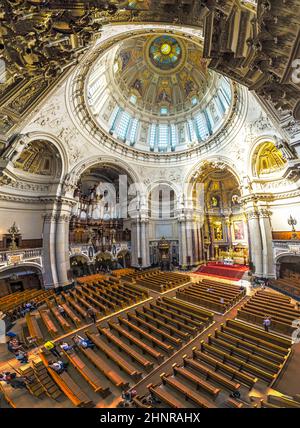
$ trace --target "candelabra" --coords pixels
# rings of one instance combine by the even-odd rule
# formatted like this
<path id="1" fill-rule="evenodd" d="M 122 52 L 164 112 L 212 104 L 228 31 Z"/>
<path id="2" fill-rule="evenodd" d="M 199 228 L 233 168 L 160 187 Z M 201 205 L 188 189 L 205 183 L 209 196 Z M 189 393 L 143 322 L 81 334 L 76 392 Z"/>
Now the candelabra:
<path id="1" fill-rule="evenodd" d="M 290 217 L 288 219 L 288 223 L 292 228 L 291 240 L 292 239 L 297 239 L 297 233 L 295 227 L 297 224 L 297 220 L 290 215 Z"/>
<path id="2" fill-rule="evenodd" d="M 16 239 L 15 241 L 16 236 L 20 233 L 20 229 L 18 227 L 15 222 L 14 222 L 12 226 L 8 229 L 8 232 L 11 236 L 11 240 L 12 239 L 11 243 L 9 247 L 10 250 L 16 250 L 17 248 Z"/>

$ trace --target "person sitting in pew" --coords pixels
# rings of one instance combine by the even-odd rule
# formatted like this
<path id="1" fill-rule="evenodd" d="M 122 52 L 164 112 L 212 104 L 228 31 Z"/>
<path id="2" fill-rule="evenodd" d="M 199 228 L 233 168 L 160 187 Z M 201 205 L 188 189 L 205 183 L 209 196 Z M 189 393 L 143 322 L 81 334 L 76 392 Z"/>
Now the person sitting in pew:
<path id="1" fill-rule="evenodd" d="M 94 344 L 92 341 L 86 338 L 84 338 L 78 335 L 75 335 L 73 338 L 73 340 L 78 347 L 81 347 L 85 349 L 89 348 L 93 349 L 95 345 Z"/>
<path id="2" fill-rule="evenodd" d="M 28 356 L 26 352 L 20 349 L 20 350 L 17 351 L 15 355 L 17 360 L 22 364 L 27 364 L 28 362 Z"/>
<path id="3" fill-rule="evenodd" d="M 66 318 L 66 314 L 64 309 L 59 303 L 57 307 L 57 308 L 60 315 L 61 315 L 65 318 Z"/>
<path id="4" fill-rule="evenodd" d="M 22 376 L 17 376 L 16 373 L 5 372 L 0 374 L 0 381 L 4 381 L 5 382 L 13 388 L 16 389 L 22 389 L 27 387 L 27 384 L 32 382 L 33 381 L 29 378 Z"/>
<path id="5" fill-rule="evenodd" d="M 35 305 L 31 302 L 27 302 L 25 305 L 26 312 L 30 312 L 36 309 Z"/>
<path id="6" fill-rule="evenodd" d="M 53 342 L 49 340 L 50 341 L 48 341 L 44 344 L 44 348 L 51 352 L 52 354 L 53 355 L 59 358 L 60 357 L 60 353 Z"/>
<path id="7" fill-rule="evenodd" d="M 60 360 L 56 361 L 49 361 L 49 367 L 54 370 L 57 374 L 60 374 L 67 370 L 68 363 L 66 363 Z"/>
<path id="8" fill-rule="evenodd" d="M 8 341 L 7 346 L 8 351 L 13 352 L 11 353 L 16 354 L 17 351 L 22 350 L 24 351 L 24 348 L 22 343 L 16 338 L 13 338 Z"/>
<path id="9" fill-rule="evenodd" d="M 66 342 L 60 342 L 60 344 L 59 344 L 61 349 L 64 351 L 72 351 L 73 349 L 73 345 L 70 345 Z"/>

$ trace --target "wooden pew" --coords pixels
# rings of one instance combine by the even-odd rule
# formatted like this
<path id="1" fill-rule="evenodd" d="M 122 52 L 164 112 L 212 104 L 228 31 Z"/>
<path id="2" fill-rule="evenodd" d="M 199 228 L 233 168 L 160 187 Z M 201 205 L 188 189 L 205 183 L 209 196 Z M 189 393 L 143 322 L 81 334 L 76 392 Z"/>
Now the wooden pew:
<path id="1" fill-rule="evenodd" d="M 66 332 L 70 331 L 72 328 L 68 321 L 62 316 L 58 310 L 58 308 L 53 306 L 50 306 L 50 309 L 55 318 L 60 325 L 63 329 Z"/>
<path id="2" fill-rule="evenodd" d="M 223 375 L 212 370 L 201 364 L 197 361 L 193 359 L 189 358 L 185 355 L 183 357 L 183 362 L 185 367 L 190 367 L 196 371 L 205 375 L 206 379 L 211 379 L 222 386 L 231 391 L 236 391 L 241 388 L 240 387 L 240 383 L 232 381 Z"/>
<path id="3" fill-rule="evenodd" d="M 204 380 L 200 377 L 191 372 L 185 368 L 181 367 L 180 367 L 175 363 L 173 367 L 174 376 L 180 375 L 185 379 L 189 380 L 190 381 L 196 385 L 196 389 L 202 389 L 206 392 L 211 395 L 215 398 L 217 397 L 221 390 L 220 388 L 217 388 L 210 383 Z"/>
<path id="4" fill-rule="evenodd" d="M 163 300 L 157 299 L 156 304 L 161 307 L 164 308 L 174 311 L 178 312 L 179 314 L 183 314 L 190 318 L 192 321 L 200 323 L 205 323 L 207 326 L 213 319 L 213 314 L 211 313 L 212 317 L 207 316 L 203 314 L 204 315 L 199 315 L 194 313 L 189 310 L 191 309 L 185 309 L 185 308 L 178 305 L 177 304 L 169 303 L 169 301 L 165 301 L 166 298 L 161 299 Z"/>
<path id="5" fill-rule="evenodd" d="M 45 309 L 43 310 L 39 310 L 39 312 L 40 316 L 44 323 L 48 331 L 52 337 L 57 337 L 59 334 L 58 330 L 54 323 L 51 319 L 49 315 L 49 311 Z"/>
<path id="6" fill-rule="evenodd" d="M 268 403 L 280 406 L 280 407 L 289 408 L 300 408 L 300 403 L 292 399 L 294 398 L 287 396 L 280 396 L 269 394 L 268 395 Z"/>
<path id="7" fill-rule="evenodd" d="M 150 361 L 143 356 L 137 352 L 130 346 L 129 346 L 119 338 L 114 335 L 109 329 L 104 328 L 98 327 L 99 334 L 105 336 L 107 340 L 117 346 L 119 350 L 125 352 L 131 359 L 131 360 L 136 362 L 142 366 L 148 371 L 152 370 L 154 366 L 154 363 Z"/>
<path id="8" fill-rule="evenodd" d="M 63 351 L 68 360 L 70 361 L 73 366 L 82 376 L 92 387 L 95 392 L 100 393 L 102 397 L 106 397 L 112 392 L 108 389 L 110 388 L 105 388 L 101 385 L 101 381 L 100 380 L 92 371 L 74 351 Z"/>
<path id="9" fill-rule="evenodd" d="M 136 315 L 145 319 L 148 321 L 152 322 L 158 327 L 162 327 L 166 329 L 171 333 L 175 334 L 181 338 L 181 339 L 188 340 L 191 338 L 191 335 L 187 332 L 177 329 L 174 325 L 170 325 L 170 324 L 163 321 L 159 318 L 157 318 L 149 313 L 145 312 L 141 311 L 143 310 L 136 309 L 135 311 Z"/>
<path id="10" fill-rule="evenodd" d="M 149 392 L 162 401 L 170 407 L 173 408 L 185 408 L 184 404 L 173 396 L 171 393 L 162 388 L 158 386 L 154 386 L 153 384 L 149 384 L 147 387 L 149 391 Z"/>
<path id="11" fill-rule="evenodd" d="M 292 345 L 291 339 L 288 339 L 284 338 L 272 333 L 266 332 L 257 328 L 250 326 L 247 325 L 241 322 L 234 320 L 227 320 L 226 325 L 230 327 L 237 328 L 241 331 L 243 331 L 256 337 L 264 340 L 270 342 L 270 343 L 285 349 L 288 350 L 291 348 L 291 343 Z"/>
<path id="12" fill-rule="evenodd" d="M 209 345 L 213 345 L 213 346 L 224 350 L 230 353 L 231 356 L 235 356 L 245 359 L 245 362 L 249 362 L 262 367 L 266 369 L 271 372 L 276 373 L 282 368 L 281 365 L 276 364 L 259 356 L 251 354 L 247 351 L 237 348 L 233 345 L 231 345 L 227 342 L 212 336 L 213 335 L 208 335 L 208 341 Z"/>
<path id="13" fill-rule="evenodd" d="M 217 406 L 210 402 L 204 397 L 197 392 L 192 390 L 187 386 L 171 376 L 164 373 L 163 372 L 160 376 L 163 384 L 166 385 L 166 384 L 172 388 L 183 394 L 186 400 L 190 400 L 194 402 L 198 406 L 204 408 L 216 408 Z"/>
<path id="14" fill-rule="evenodd" d="M 239 402 L 236 400 L 232 398 L 229 398 L 227 401 L 227 405 L 232 408 L 242 408 L 244 407 L 243 403 Z"/>
<path id="15" fill-rule="evenodd" d="M 85 321 L 88 318 L 88 314 L 86 310 L 85 310 L 71 297 L 66 294 L 62 293 L 67 302 L 82 316 Z"/>
<path id="16" fill-rule="evenodd" d="M 65 370 L 63 373 L 59 374 L 49 367 L 48 362 L 46 355 L 42 352 L 40 352 L 40 357 L 47 369 L 49 373 L 55 382 L 58 386 L 76 407 L 94 407 L 95 403 L 84 393 L 79 385 L 75 383 L 68 373 Z"/>
<path id="17" fill-rule="evenodd" d="M 240 339 L 256 345 L 256 346 L 273 352 L 276 353 L 282 357 L 285 357 L 287 354 L 287 350 L 276 345 L 270 342 L 257 338 L 254 336 L 250 334 L 248 334 L 244 332 L 231 327 L 225 326 L 222 323 L 220 327 L 221 331 L 229 334 Z"/>
<path id="18" fill-rule="evenodd" d="M 153 407 L 149 404 L 145 404 L 142 402 L 143 398 L 144 397 L 136 396 L 132 398 L 132 401 L 136 407 L 137 408 L 151 408 Z"/>
<path id="19" fill-rule="evenodd" d="M 201 329 L 203 329 L 203 322 L 195 321 L 192 319 L 184 315 L 180 314 L 173 310 L 165 307 L 163 307 L 159 304 L 150 304 L 150 307 L 163 314 L 166 314 L 172 318 L 180 320 L 184 324 L 191 325 L 195 327 L 200 330 Z"/>
<path id="20" fill-rule="evenodd" d="M 223 363 L 211 356 L 203 353 L 195 348 L 193 348 L 193 359 L 202 361 L 209 365 L 213 366 L 216 372 L 219 370 L 227 374 L 232 376 L 231 379 L 233 380 L 237 380 L 251 389 L 252 389 L 255 384 L 258 380 L 258 378 L 252 376 L 245 373 L 240 372 L 235 368 L 227 364 Z"/>
<path id="21" fill-rule="evenodd" d="M 282 355 L 277 354 L 264 348 L 260 347 L 260 344 L 255 344 L 245 341 L 247 340 L 242 340 L 236 337 L 226 333 L 224 331 L 216 330 L 215 333 L 215 337 L 222 339 L 222 340 L 234 345 L 237 348 L 245 349 L 252 354 L 261 356 L 264 358 L 274 362 L 278 364 L 282 364 L 285 361 L 286 357 Z"/>
<path id="22" fill-rule="evenodd" d="M 220 350 L 219 349 L 204 343 L 204 341 L 201 341 L 201 352 L 205 352 L 211 355 L 217 356 L 224 363 L 228 362 L 237 367 L 239 371 L 245 372 L 254 375 L 260 379 L 265 381 L 271 384 L 276 378 L 276 374 L 268 372 L 257 367 L 240 359 L 241 358 L 234 357 L 227 353 Z"/>
<path id="23" fill-rule="evenodd" d="M 156 334 L 163 339 L 164 339 L 170 342 L 174 345 L 180 347 L 182 346 L 182 340 L 171 335 L 147 322 L 142 319 L 131 313 L 127 313 L 127 318 L 128 316 L 129 321 L 135 321 L 136 323 L 139 327 L 141 326 L 147 330 Z"/>
<path id="24" fill-rule="evenodd" d="M 119 336 L 125 337 L 129 342 L 130 344 L 134 344 L 138 347 L 145 353 L 149 354 L 159 362 L 162 362 L 164 358 L 163 354 L 162 354 L 146 344 L 131 334 L 126 330 L 124 329 L 118 324 L 108 321 L 108 324 L 110 328 L 118 332 Z"/>
<path id="25" fill-rule="evenodd" d="M 33 338 L 36 343 L 39 344 L 43 343 L 44 339 L 43 335 L 37 321 L 36 316 L 31 313 L 26 313 L 25 317 L 29 333 L 30 337 Z"/>
<path id="26" fill-rule="evenodd" d="M 176 325 L 176 327 L 180 330 L 186 330 L 192 335 L 196 335 L 197 333 L 197 328 L 194 326 L 187 325 L 186 322 L 182 322 L 182 321 L 177 319 L 177 317 L 173 316 L 165 315 L 166 311 L 162 311 L 158 309 L 156 309 L 156 305 L 150 304 L 150 307 L 144 306 L 143 308 L 144 312 L 149 313 L 155 316 L 155 317 L 159 317 L 163 319 L 166 322 L 172 323 Z"/>
<path id="27" fill-rule="evenodd" d="M 135 379 L 137 382 L 142 377 L 142 373 L 129 363 L 121 357 L 118 353 L 111 349 L 111 347 L 102 340 L 99 335 L 94 334 L 87 331 L 86 334 L 89 339 L 95 344 L 98 349 L 102 352 L 110 359 L 119 366 L 119 368 Z"/>
<path id="28" fill-rule="evenodd" d="M 81 348 L 80 350 L 91 362 L 104 376 L 116 386 L 126 390 L 129 388 L 129 382 L 125 380 L 109 366 L 103 358 L 97 354 L 96 353 L 96 352 L 89 348 Z"/>
<path id="29" fill-rule="evenodd" d="M 158 346 L 169 354 L 173 353 L 174 349 L 172 345 L 166 344 L 152 335 L 148 333 L 126 319 L 118 316 L 118 320 L 120 324 L 126 325 L 126 327 L 130 330 L 128 331 L 133 331 L 137 333 L 141 339 L 142 338 L 143 338 L 149 341 L 154 346 Z"/>

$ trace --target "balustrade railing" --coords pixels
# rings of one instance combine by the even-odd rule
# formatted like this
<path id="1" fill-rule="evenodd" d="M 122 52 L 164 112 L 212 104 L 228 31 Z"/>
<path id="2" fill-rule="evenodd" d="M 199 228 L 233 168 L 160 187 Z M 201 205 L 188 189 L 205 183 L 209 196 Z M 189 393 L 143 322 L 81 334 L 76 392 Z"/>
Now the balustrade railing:
<path id="1" fill-rule="evenodd" d="M 9 262 L 11 258 L 15 256 L 19 256 L 23 261 L 39 257 L 43 256 L 42 255 L 42 248 L 32 248 L 30 249 L 22 249 L 10 250 L 0 251 L 0 263 L 5 263 Z"/>

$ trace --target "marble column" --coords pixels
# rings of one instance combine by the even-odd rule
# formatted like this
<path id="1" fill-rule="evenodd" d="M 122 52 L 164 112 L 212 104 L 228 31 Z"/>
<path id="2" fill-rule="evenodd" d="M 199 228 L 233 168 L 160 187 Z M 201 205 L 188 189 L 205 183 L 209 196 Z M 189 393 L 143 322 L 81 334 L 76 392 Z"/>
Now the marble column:
<path id="1" fill-rule="evenodd" d="M 275 278 L 276 274 L 273 259 L 272 235 L 271 218 L 271 213 L 267 207 L 261 207 L 259 211 L 260 215 L 260 224 L 262 240 L 263 248 L 262 254 L 263 268 L 263 276 L 266 278 Z"/>
<path id="2" fill-rule="evenodd" d="M 69 284 L 68 273 L 70 269 L 69 239 L 69 224 L 70 216 L 68 212 L 60 212 L 57 216 L 56 239 L 55 245 L 56 251 L 56 261 L 58 281 L 58 286 L 64 286 Z"/>
<path id="3" fill-rule="evenodd" d="M 262 255 L 263 247 L 261 231 L 260 227 L 259 212 L 255 207 L 246 211 L 249 231 L 249 241 L 250 246 L 251 260 L 255 268 L 255 276 L 262 277 L 263 275 L 263 259 Z"/>
<path id="4" fill-rule="evenodd" d="M 139 266 L 138 265 L 137 252 L 137 221 L 136 219 L 132 219 L 131 224 L 131 265 L 135 267 Z"/>
<path id="5" fill-rule="evenodd" d="M 146 237 L 146 221 L 143 219 L 140 224 L 140 240 L 141 252 L 140 250 L 142 261 L 142 266 L 145 267 L 146 265 L 147 249 L 148 241 Z"/>
<path id="6" fill-rule="evenodd" d="M 55 246 L 56 236 L 56 217 L 54 212 L 49 212 L 44 214 L 43 233 L 43 277 L 44 287 L 47 288 L 56 287 L 58 284 L 58 280 L 56 266 L 56 250 Z"/>
<path id="7" fill-rule="evenodd" d="M 192 265 L 194 264 L 194 259 L 195 255 L 193 249 L 193 244 L 192 235 L 194 224 L 192 220 L 188 219 L 185 224 L 186 228 L 186 239 L 187 255 L 187 259 L 189 256 L 189 260 L 190 260 L 189 264 Z M 187 264 L 188 262 L 188 258 L 187 260 Z"/>

